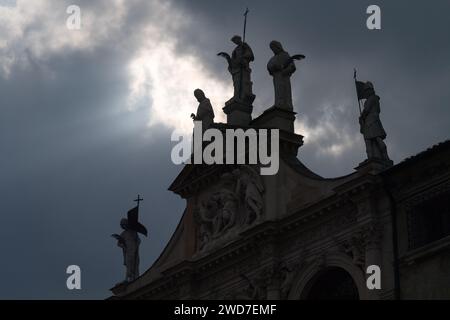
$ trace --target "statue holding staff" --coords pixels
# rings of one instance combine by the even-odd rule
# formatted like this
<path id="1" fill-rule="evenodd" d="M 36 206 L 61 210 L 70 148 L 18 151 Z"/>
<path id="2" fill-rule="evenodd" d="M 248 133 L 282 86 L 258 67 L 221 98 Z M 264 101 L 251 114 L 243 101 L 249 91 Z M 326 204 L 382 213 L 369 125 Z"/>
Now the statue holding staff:
<path id="1" fill-rule="evenodd" d="M 226 58 L 228 65 L 228 70 L 232 76 L 233 81 L 234 93 L 233 97 L 227 103 L 235 101 L 250 105 L 254 102 L 255 96 L 252 92 L 251 71 L 250 66 L 250 62 L 254 61 L 254 56 L 251 48 L 246 42 L 246 32 L 247 18 L 249 11 L 247 7 L 244 16 L 243 38 L 237 35 L 233 36 L 231 40 L 236 46 L 232 53 L 231 57 L 226 52 L 221 52 L 216 55 Z"/>
<path id="2" fill-rule="evenodd" d="M 235 100 L 251 104 L 254 100 L 255 96 L 252 92 L 251 71 L 250 62 L 254 61 L 254 56 L 252 50 L 248 44 L 242 41 L 242 37 L 236 35 L 231 38 L 231 40 L 236 46 L 232 53 L 231 57 L 227 53 L 223 52 L 218 53 L 218 55 L 224 57 L 228 63 L 228 70 L 232 76 L 233 81 L 234 93 L 232 100 Z"/>
<path id="3" fill-rule="evenodd" d="M 365 99 L 363 110 L 360 113 L 359 121 L 360 125 L 360 132 L 363 134 L 366 146 L 366 151 L 368 159 L 376 159 L 388 162 L 391 162 L 387 152 L 387 148 L 384 142 L 386 138 L 386 133 L 380 119 L 380 97 L 375 92 L 373 84 L 370 82 L 362 82 L 356 80 L 356 70 L 354 76 L 354 77 L 357 90 L 358 102 Z"/>

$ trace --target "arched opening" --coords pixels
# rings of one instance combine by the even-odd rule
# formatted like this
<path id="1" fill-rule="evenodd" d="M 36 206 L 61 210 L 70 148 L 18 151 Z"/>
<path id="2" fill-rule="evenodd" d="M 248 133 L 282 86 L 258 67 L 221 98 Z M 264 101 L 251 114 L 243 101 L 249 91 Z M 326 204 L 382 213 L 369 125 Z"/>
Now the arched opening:
<path id="1" fill-rule="evenodd" d="M 338 267 L 329 267 L 320 272 L 312 279 L 310 281 L 308 285 L 309 289 L 304 297 L 309 300 L 359 300 L 358 289 L 354 281 L 349 273 L 343 269 Z"/>

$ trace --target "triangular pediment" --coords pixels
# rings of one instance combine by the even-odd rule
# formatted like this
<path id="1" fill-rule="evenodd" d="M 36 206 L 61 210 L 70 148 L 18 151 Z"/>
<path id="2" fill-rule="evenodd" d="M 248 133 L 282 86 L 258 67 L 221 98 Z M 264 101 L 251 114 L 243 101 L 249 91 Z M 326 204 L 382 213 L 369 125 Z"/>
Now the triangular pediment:
<path id="1" fill-rule="evenodd" d="M 186 199 L 190 195 L 195 194 L 215 181 L 219 180 L 223 173 L 232 171 L 237 166 L 233 165 L 224 165 L 186 164 L 180 173 L 175 179 L 168 189 Z"/>

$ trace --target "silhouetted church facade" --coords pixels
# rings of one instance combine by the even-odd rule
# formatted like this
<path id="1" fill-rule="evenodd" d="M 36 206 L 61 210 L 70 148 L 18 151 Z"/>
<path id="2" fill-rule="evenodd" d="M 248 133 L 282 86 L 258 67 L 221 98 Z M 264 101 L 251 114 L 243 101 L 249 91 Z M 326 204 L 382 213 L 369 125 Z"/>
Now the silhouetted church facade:
<path id="1" fill-rule="evenodd" d="M 160 256 L 149 269 L 134 281 L 113 287 L 114 298 L 125 299 L 411 299 L 450 298 L 450 140 L 394 165 L 384 153 L 381 143 L 386 134 L 376 135 L 378 126 L 382 128 L 376 113 L 374 124 L 362 131 L 367 143 L 374 143 L 367 159 L 356 167 L 355 171 L 345 176 L 330 179 L 324 178 L 309 170 L 301 161 L 302 136 L 293 131 L 296 114 L 293 110 L 289 79 L 282 79 L 275 65 L 290 70 L 289 78 L 296 69 L 294 63 L 278 42 L 271 44 L 274 55 L 268 65 L 269 73 L 274 77 L 275 103 L 258 117 L 252 119 L 253 99 L 249 79 L 250 70 L 246 69 L 246 86 L 235 83 L 235 96 L 226 103 L 224 111 L 227 115 L 227 123 L 212 123 L 207 126 L 223 131 L 228 128 L 279 129 L 279 169 L 276 175 L 259 175 L 258 165 L 186 165 L 168 189 L 186 199 L 186 208 L 177 228 Z M 379 265 L 381 272 L 381 289 L 368 290 L 366 283 L 367 266 Z M 366 86 L 369 93 L 365 104 L 367 124 L 371 115 L 369 110 L 378 103 L 371 84 Z M 244 95 L 247 99 L 239 99 L 241 87 L 248 88 Z M 239 50 L 228 62 L 239 59 Z M 284 59 L 284 55 L 288 59 L 281 64 L 272 59 Z M 239 76 L 233 75 L 234 81 L 239 81 Z"/>

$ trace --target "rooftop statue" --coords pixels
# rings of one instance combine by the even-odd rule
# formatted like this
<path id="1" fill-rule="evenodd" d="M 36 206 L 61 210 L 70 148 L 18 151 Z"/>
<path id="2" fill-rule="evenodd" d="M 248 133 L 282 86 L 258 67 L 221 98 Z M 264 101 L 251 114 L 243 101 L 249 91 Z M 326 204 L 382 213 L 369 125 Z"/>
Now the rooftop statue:
<path id="1" fill-rule="evenodd" d="M 214 122 L 214 117 L 215 117 L 213 109 L 209 99 L 205 96 L 204 92 L 200 89 L 196 89 L 195 91 L 194 89 L 194 95 L 199 103 L 199 105 L 197 109 L 197 114 L 192 113 L 191 118 L 195 121 L 201 121 L 202 123 L 202 129 L 205 130 L 209 128 Z"/>
<path id="2" fill-rule="evenodd" d="M 248 44 L 242 40 L 240 36 L 236 35 L 231 38 L 231 40 L 236 46 L 231 55 L 224 52 L 218 53 L 218 56 L 224 57 L 228 63 L 228 70 L 232 76 L 234 91 L 233 98 L 229 101 L 237 101 L 252 105 L 255 98 L 255 96 L 252 92 L 251 71 L 250 66 L 250 62 L 254 61 L 254 56 L 252 50 Z"/>
<path id="3" fill-rule="evenodd" d="M 120 225 L 123 230 L 120 235 L 115 234 L 111 235 L 118 241 L 117 244 L 122 249 L 123 253 L 124 264 L 126 267 L 126 277 L 124 282 L 130 282 L 136 279 L 139 275 L 139 250 L 140 240 L 138 233 L 144 234 L 147 237 L 147 229 L 142 224 L 138 222 L 138 217 L 139 201 L 143 200 L 138 196 L 138 205 L 132 209 L 128 211 L 127 217 L 120 220 Z"/>
<path id="4" fill-rule="evenodd" d="M 273 80 L 275 92 L 275 106 L 281 108 L 293 111 L 292 94 L 290 78 L 296 70 L 294 60 L 300 60 L 306 57 L 303 55 L 295 55 L 291 57 L 283 48 L 280 42 L 274 40 L 270 42 L 270 47 L 274 54 L 267 64 L 267 68 L 269 72 L 273 77 Z"/>
<path id="5" fill-rule="evenodd" d="M 370 82 L 365 82 L 356 81 L 358 96 L 359 100 L 365 99 L 364 106 L 359 118 L 360 128 L 360 132 L 363 134 L 366 146 L 366 151 L 368 159 L 376 159 L 390 162 L 386 145 L 383 140 L 386 138 L 386 133 L 380 119 L 380 97 L 375 92 L 373 84 Z"/>

